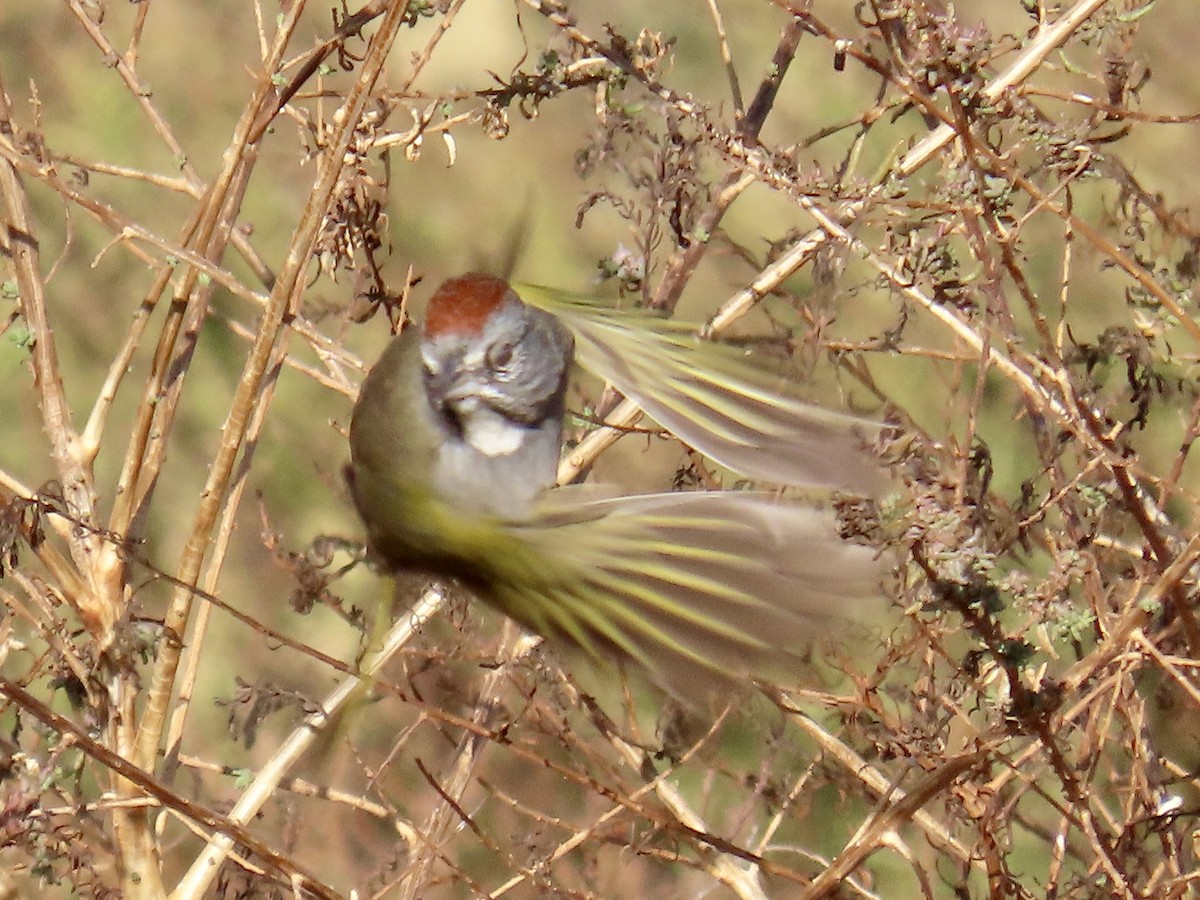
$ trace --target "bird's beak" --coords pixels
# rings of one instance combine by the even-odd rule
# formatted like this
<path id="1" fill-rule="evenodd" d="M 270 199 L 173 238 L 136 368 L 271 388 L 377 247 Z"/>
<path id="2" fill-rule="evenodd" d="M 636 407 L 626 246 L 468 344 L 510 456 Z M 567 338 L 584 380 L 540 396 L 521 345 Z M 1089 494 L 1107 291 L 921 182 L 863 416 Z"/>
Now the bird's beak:
<path id="1" fill-rule="evenodd" d="M 451 373 L 440 395 L 444 404 L 456 408 L 468 402 L 479 398 L 479 379 L 476 372 L 472 368 Z"/>

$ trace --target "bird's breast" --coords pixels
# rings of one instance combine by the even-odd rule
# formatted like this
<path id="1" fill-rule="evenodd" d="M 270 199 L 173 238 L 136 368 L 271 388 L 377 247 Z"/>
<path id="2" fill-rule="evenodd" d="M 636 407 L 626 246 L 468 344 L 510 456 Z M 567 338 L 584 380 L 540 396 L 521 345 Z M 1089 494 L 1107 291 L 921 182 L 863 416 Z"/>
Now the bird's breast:
<path id="1" fill-rule="evenodd" d="M 437 450 L 433 476 L 438 496 L 466 512 L 482 513 L 508 519 L 521 519 L 536 496 L 554 484 L 559 453 L 559 430 L 549 425 L 533 428 L 498 422 L 491 416 L 481 416 L 464 423 L 462 437 L 444 441 Z"/>

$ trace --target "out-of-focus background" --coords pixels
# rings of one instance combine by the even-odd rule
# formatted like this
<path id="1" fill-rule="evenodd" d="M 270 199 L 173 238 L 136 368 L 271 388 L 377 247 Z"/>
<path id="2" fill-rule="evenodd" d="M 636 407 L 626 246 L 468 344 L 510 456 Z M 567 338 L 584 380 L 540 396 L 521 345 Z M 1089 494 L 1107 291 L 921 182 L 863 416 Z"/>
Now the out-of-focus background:
<path id="1" fill-rule="evenodd" d="M 1195 388 L 1199 81 L 1188 41 L 1195 19 L 1186 4 L 1004 2 L 812 4 L 701 0 L 665 4 L 478 0 L 409 3 L 344 155 L 330 152 L 347 96 L 376 62 L 385 5 L 9 1 L 0 8 L 0 204 L 6 223 L 0 260 L 0 529 L 3 803 L 0 887 L 10 896 L 201 894 L 282 897 L 297 870 L 317 894 L 347 896 L 1185 896 L 1193 868 L 1199 633 L 1192 611 L 1196 479 L 1188 457 L 1200 418 Z M 472 269 L 627 303 L 664 305 L 699 325 L 759 278 L 767 294 L 725 334 L 771 359 L 821 402 L 894 423 L 896 437 L 879 449 L 893 488 L 850 509 L 850 525 L 901 561 L 876 609 L 856 610 L 841 636 L 819 637 L 782 708 L 761 697 L 690 714 L 636 677 L 565 662 L 598 708 L 581 705 L 556 656 L 538 651 L 496 672 L 515 633 L 460 591 L 275 786 L 213 887 L 183 880 L 215 828 L 195 808 L 227 814 L 318 701 L 357 665 L 392 585 L 347 550 L 363 536 L 342 479 L 355 387 L 405 314 L 416 320 L 437 283 Z M 674 440 L 629 436 L 595 461 L 593 478 L 637 491 L 695 484 L 694 460 Z M 119 780 L 88 740 L 134 761 L 186 807 Z M 583 379 L 570 395 L 572 443 L 586 436 L 602 386 Z M 251 421 L 206 525 L 204 499 L 240 415 Z M 161 683 L 168 625 L 182 610 L 187 632 L 170 685 Z M 248 395 L 238 393 L 262 335 L 278 355 Z M 293 16 L 297 22 L 273 69 L 263 65 Z M 959 131 L 910 166 L 942 125 Z M 1073 13 L 1079 16 L 1048 49 L 1037 41 Z M 332 188 L 313 190 L 333 159 L 342 167 Z M 286 316 L 267 300 L 290 277 Z M 396 589 L 411 602 L 426 584 L 417 579 Z M 74 721 L 79 738 L 36 709 Z M 131 878 L 161 864 L 161 883 Z"/>

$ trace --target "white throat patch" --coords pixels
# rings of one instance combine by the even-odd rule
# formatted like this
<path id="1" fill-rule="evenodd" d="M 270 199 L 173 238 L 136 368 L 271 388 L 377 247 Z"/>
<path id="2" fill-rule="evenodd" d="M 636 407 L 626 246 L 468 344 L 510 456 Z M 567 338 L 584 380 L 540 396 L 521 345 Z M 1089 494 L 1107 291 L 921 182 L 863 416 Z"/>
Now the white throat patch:
<path id="1" fill-rule="evenodd" d="M 520 449 L 527 435 L 527 430 L 508 419 L 501 414 L 485 406 L 472 404 L 473 408 L 468 410 L 460 409 L 460 421 L 462 425 L 464 440 L 477 451 L 489 457 L 496 457 L 509 455 Z"/>

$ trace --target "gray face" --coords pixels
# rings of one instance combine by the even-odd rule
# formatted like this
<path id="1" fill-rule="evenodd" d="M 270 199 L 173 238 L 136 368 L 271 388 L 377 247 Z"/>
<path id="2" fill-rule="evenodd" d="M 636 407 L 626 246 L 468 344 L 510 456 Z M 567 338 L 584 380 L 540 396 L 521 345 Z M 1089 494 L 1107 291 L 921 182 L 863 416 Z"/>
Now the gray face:
<path id="1" fill-rule="evenodd" d="M 568 370 L 574 341 L 551 315 L 525 305 L 514 295 L 508 295 L 487 319 L 480 333 L 468 334 L 448 332 L 421 341 L 425 391 L 432 407 L 452 435 L 456 435 L 490 457 L 515 452 L 523 442 L 523 433 L 543 425 L 548 417 L 561 418 Z"/>

